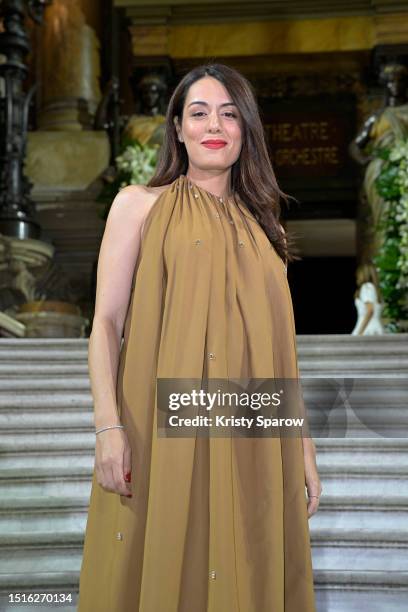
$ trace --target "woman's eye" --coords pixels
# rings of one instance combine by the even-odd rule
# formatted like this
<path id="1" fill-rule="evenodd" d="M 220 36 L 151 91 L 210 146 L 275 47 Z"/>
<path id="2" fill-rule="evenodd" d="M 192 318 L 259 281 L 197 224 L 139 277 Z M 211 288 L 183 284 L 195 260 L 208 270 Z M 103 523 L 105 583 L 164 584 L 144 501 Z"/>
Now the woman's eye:
<path id="1" fill-rule="evenodd" d="M 231 112 L 228 112 L 224 113 L 224 115 L 230 118 L 237 118 L 237 116 L 235 113 Z M 199 111 L 195 113 L 193 113 L 192 117 L 203 115 L 204 113 L 203 111 Z"/>

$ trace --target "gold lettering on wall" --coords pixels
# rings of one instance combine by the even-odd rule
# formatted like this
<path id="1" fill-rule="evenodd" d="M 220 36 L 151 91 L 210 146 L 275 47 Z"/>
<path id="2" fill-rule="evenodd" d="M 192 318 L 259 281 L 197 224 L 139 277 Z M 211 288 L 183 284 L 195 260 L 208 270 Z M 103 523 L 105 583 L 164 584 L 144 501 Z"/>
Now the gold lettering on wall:
<path id="1" fill-rule="evenodd" d="M 288 142 L 299 141 L 310 142 L 313 140 L 329 140 L 328 129 L 328 121 L 323 121 L 321 122 L 303 122 L 298 124 L 294 124 L 286 122 L 275 124 L 268 126 L 271 132 L 272 140 Z"/>
<path id="2" fill-rule="evenodd" d="M 280 148 L 275 154 L 275 161 L 279 166 L 286 165 L 296 166 L 299 165 L 317 165 L 326 164 L 339 165 L 338 148 L 336 147 L 319 147 L 313 148 L 307 147 L 302 149 L 288 149 Z"/>
<path id="3" fill-rule="evenodd" d="M 266 123 L 265 130 L 272 154 L 272 162 L 279 176 L 285 176 L 335 176 L 340 173 L 346 162 L 347 153 L 346 148 L 346 140 L 349 129 L 344 117 L 328 114 L 320 119 L 314 118 L 306 119 L 296 112 L 290 116 L 287 112 L 278 114 L 277 118 Z"/>

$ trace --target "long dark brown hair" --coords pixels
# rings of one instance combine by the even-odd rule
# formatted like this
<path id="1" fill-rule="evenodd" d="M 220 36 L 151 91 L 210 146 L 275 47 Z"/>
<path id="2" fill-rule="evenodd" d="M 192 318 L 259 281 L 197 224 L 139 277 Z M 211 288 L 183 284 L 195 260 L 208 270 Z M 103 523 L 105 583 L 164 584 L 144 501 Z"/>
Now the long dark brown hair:
<path id="1" fill-rule="evenodd" d="M 178 84 L 172 95 L 167 108 L 164 139 L 155 173 L 147 185 L 153 187 L 166 185 L 177 179 L 180 174 L 186 174 L 188 167 L 188 155 L 184 144 L 178 140 L 174 121 L 176 115 L 181 126 L 185 101 L 190 87 L 196 81 L 206 76 L 214 77 L 224 85 L 239 110 L 242 120 L 242 149 L 239 157 L 231 169 L 231 190 L 238 194 L 243 203 L 255 217 L 278 254 L 285 263 L 298 258 L 289 252 L 290 239 L 281 232 L 279 221 L 281 211 L 280 200 L 283 199 L 287 205 L 290 197 L 279 188 L 270 159 L 254 90 L 252 84 L 236 70 L 224 64 L 212 63 L 198 66 L 187 73 Z"/>

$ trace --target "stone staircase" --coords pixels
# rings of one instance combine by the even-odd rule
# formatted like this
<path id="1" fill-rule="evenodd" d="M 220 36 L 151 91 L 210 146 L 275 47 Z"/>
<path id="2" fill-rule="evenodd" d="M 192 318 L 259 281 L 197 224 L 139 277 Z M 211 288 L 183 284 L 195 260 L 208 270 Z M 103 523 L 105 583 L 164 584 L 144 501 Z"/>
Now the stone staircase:
<path id="1" fill-rule="evenodd" d="M 16 610 L 16 604 L 8 604 L 8 593 L 72 593 L 72 602 L 54 607 L 62 612 L 74 612 L 94 457 L 94 442 L 92 406 L 88 375 L 86 339 L 0 339 L 0 612 Z M 313 561 L 318 612 L 341 612 L 345 611 L 396 612 L 408 609 L 408 432 L 400 429 L 397 437 L 390 438 L 376 434 L 356 437 L 356 424 L 347 427 L 347 437 L 315 438 L 323 490 L 319 511 L 310 521 L 313 550 Z M 364 338 L 345 335 L 315 336 L 298 336 L 299 363 L 307 394 L 319 394 L 319 379 L 330 377 L 370 378 L 362 395 L 372 401 L 387 395 L 399 398 L 406 387 L 408 368 L 408 334 Z M 396 428 L 401 427 L 401 408 L 392 403 L 391 417 Z M 51 611 L 50 605 L 26 604 L 21 610 Z M 383 379 L 394 379 L 392 387 Z"/>
<path id="2" fill-rule="evenodd" d="M 318 396 L 321 378 L 352 378 L 358 392 L 352 397 L 351 404 L 384 414 L 387 407 L 386 423 L 377 421 L 377 432 L 363 427 L 349 419 L 345 436 L 328 438 L 316 437 L 317 459 L 323 490 L 318 513 L 310 519 L 316 599 L 318 612 L 341 612 L 345 611 L 396 612 L 408 610 L 408 399 L 408 334 L 361 337 L 339 335 L 298 337 L 298 354 L 305 399 L 309 394 Z M 385 426 L 393 437 L 379 434 Z M 313 410 L 309 419 L 313 424 Z"/>
<path id="3" fill-rule="evenodd" d="M 2 433 L 0 445 L 0 575 L 1 611 L 15 610 L 16 606 L 8 603 L 8 592 L 55 593 L 72 594 L 72 603 L 65 606 L 59 604 L 54 607 L 60 611 L 73 612 L 76 608 L 78 581 L 94 457 L 94 443 L 92 405 L 87 365 L 87 340 L 21 339 L 17 340 L 1 339 L 0 344 L 0 428 Z M 26 604 L 21 610 L 51 610 L 50 605 Z"/>

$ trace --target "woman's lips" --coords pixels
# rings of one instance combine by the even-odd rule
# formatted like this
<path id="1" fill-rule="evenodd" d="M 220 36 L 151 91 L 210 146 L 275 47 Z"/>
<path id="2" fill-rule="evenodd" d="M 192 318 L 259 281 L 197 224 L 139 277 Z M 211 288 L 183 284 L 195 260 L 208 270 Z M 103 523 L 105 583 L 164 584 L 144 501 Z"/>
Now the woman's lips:
<path id="1" fill-rule="evenodd" d="M 204 142 L 201 144 L 207 148 L 216 149 L 217 149 L 225 147 L 227 143 L 223 142 L 214 143 L 210 142 Z"/>

